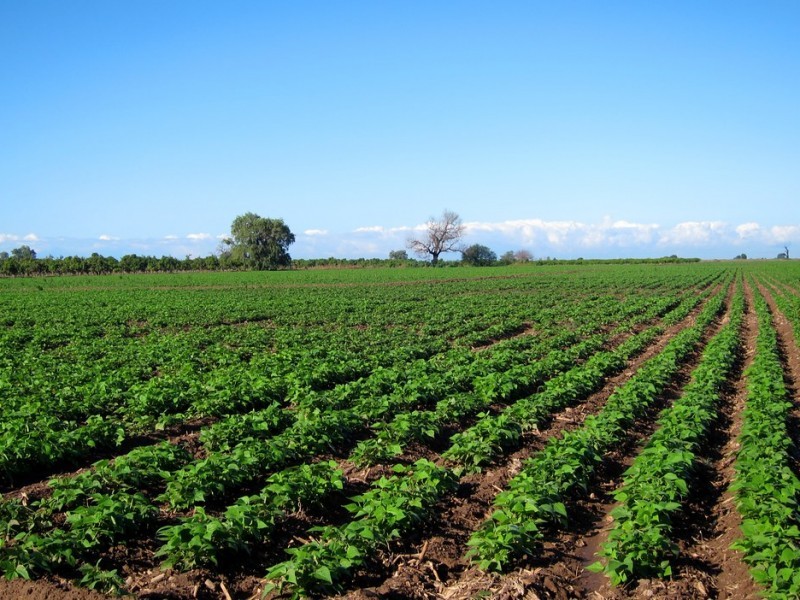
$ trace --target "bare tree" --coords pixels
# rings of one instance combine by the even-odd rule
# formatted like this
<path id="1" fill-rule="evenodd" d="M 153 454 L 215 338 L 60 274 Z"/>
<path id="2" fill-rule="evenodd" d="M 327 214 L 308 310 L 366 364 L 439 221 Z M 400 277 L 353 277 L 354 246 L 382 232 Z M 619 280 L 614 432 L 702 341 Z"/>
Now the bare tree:
<path id="1" fill-rule="evenodd" d="M 465 227 L 459 215 L 453 211 L 445 210 L 439 220 L 431 217 L 427 223 L 427 228 L 424 235 L 419 238 L 408 238 L 407 247 L 420 256 L 430 255 L 432 264 L 436 264 L 441 253 L 459 251 L 461 250 L 460 241 L 464 234 Z"/>
<path id="2" fill-rule="evenodd" d="M 525 262 L 529 262 L 533 260 L 533 255 L 530 251 L 523 249 L 514 252 L 514 257 L 515 261 L 523 263 Z"/>

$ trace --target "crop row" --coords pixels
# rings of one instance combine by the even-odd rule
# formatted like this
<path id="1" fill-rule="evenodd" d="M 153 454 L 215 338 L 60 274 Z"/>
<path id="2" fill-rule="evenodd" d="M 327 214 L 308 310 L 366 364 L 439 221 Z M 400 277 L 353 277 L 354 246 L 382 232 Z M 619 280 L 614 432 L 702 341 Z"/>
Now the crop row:
<path id="1" fill-rule="evenodd" d="M 418 335 L 411 326 L 413 318 L 405 317 L 404 327 L 368 328 L 369 335 L 345 330 L 296 333 L 262 326 L 267 315 L 255 315 L 257 320 L 232 332 L 230 326 L 174 332 L 146 326 L 132 337 L 121 336 L 111 323 L 103 325 L 103 329 L 73 333 L 68 327 L 44 326 L 46 339 L 38 345 L 36 336 L 15 340 L 14 327 L 0 331 L 8 352 L 8 361 L 0 371 L 0 393 L 6 410 L 0 423 L 0 468 L 9 478 L 27 471 L 29 467 L 46 468 L 59 464 L 75 464 L 98 448 L 112 448 L 127 434 L 200 416 L 221 416 L 312 397 L 384 367 L 392 368 L 416 359 L 427 359 L 448 350 L 445 338 Z M 544 298 L 525 296 L 526 305 L 509 312 L 507 303 L 470 318 L 466 303 L 453 302 L 447 318 L 452 322 L 470 324 L 462 336 L 466 348 L 485 332 L 484 340 L 501 337 L 520 328 L 523 316 L 543 333 L 577 320 L 583 309 L 613 319 L 611 295 L 550 309 L 544 306 Z M 30 443 L 31 431 L 42 432 L 43 441 Z M 135 314 L 127 317 L 126 323 L 136 322 Z M 449 311 L 436 311 L 437 318 Z"/>
<path id="2" fill-rule="evenodd" d="M 541 388 L 554 410 L 570 394 L 585 395 L 588 390 L 577 369 L 591 368 L 594 385 L 657 334 L 652 328 L 610 351 L 609 343 L 678 305 L 687 311 L 700 292 L 725 277 L 718 271 L 665 271 L 632 271 L 626 275 L 566 271 L 553 277 L 514 276 L 486 281 L 456 281 L 358 289 L 324 286 L 278 289 L 272 287 L 121 289 L 115 280 L 92 296 L 66 282 L 60 290 L 0 290 L 9 309 L 0 319 L 0 395 L 5 410 L 0 421 L 0 468 L 9 479 L 86 463 L 101 448 L 112 448 L 125 438 L 200 416 L 217 421 L 200 432 L 205 457 L 193 461 L 179 445 L 159 444 L 99 463 L 75 476 L 54 479 L 46 496 L 29 507 L 11 499 L 0 502 L 0 563 L 7 575 L 30 576 L 52 571 L 69 576 L 79 573 L 85 586 L 121 584 L 106 567 L 108 548 L 161 531 L 161 559 L 182 569 L 263 545 L 290 511 L 338 492 L 341 474 L 332 466 L 306 487 L 278 501 L 274 487 L 281 475 L 310 468 L 321 454 L 346 455 L 360 439 L 396 425 L 427 439 L 424 414 L 438 414 L 433 425 L 463 428 L 479 411 L 514 401 L 521 427 L 539 409 L 525 406 Z M 400 534 L 425 516 L 436 499 L 452 490 L 453 471 L 418 465 L 387 479 L 386 489 L 413 490 L 416 471 L 443 482 L 435 492 L 407 492 L 424 506 L 407 505 L 376 482 L 366 497 L 405 513 L 396 529 Z M 272 573 L 276 580 L 293 586 L 291 571 L 302 589 L 305 576 L 316 585 L 333 586 L 377 546 L 347 542 L 347 565 Z M 352 523 L 336 530 L 381 532 L 379 545 L 396 535 L 381 528 L 381 508 L 361 507 L 355 499 Z M 340 533 L 315 532 L 316 541 L 336 549 Z M 230 500 L 255 485 L 264 486 L 261 492 Z M 191 508 L 191 514 L 165 512 L 161 502 L 178 511 Z M 662 321 L 681 318 L 676 310 Z"/>
<path id="3" fill-rule="evenodd" d="M 238 500 L 235 504 L 230 506 L 218 517 L 208 517 L 201 508 L 199 517 L 192 517 L 184 524 L 169 529 L 170 535 L 169 550 L 166 545 L 159 553 L 171 556 L 191 556 L 192 560 L 168 560 L 168 564 L 177 564 L 185 568 L 202 561 L 197 555 L 200 549 L 211 557 L 234 549 L 234 545 L 228 542 L 228 537 L 207 535 L 202 542 L 196 541 L 197 535 L 190 537 L 188 530 L 198 531 L 199 523 L 213 522 L 213 530 L 227 531 L 241 523 L 241 519 L 237 519 L 233 523 L 229 523 L 230 514 L 237 514 L 243 504 L 250 506 L 252 502 L 247 496 Z M 246 551 L 261 539 L 260 530 L 251 523 L 254 529 L 250 532 L 236 529 L 239 540 L 239 545 L 235 547 L 240 551 Z M 634 343 L 625 342 L 622 346 L 632 351 L 635 346 L 640 347 L 649 341 L 659 329 L 654 328 L 633 337 Z M 681 306 L 673 311 L 684 314 L 685 305 L 691 305 L 695 302 L 688 298 Z M 267 525 L 262 524 L 261 529 L 265 529 Z M 173 533 L 180 530 L 180 534 Z M 408 416 L 414 415 L 413 411 Z M 453 406 L 449 402 L 447 406 Z"/>
<path id="4" fill-rule="evenodd" d="M 366 389 L 360 382 L 333 391 L 301 399 L 288 421 L 292 424 L 275 436 L 245 438 L 226 452 L 217 451 L 169 476 L 166 492 L 160 499 L 179 509 L 203 503 L 253 481 L 264 473 L 300 460 L 308 460 L 321 451 L 346 445 L 370 420 L 381 419 L 378 436 L 360 443 L 353 457 L 363 462 L 377 460 L 397 452 L 398 436 L 425 436 L 434 430 L 442 419 L 456 420 L 493 402 L 500 401 L 534 388 L 579 358 L 598 349 L 606 339 L 600 333 L 564 350 L 550 350 L 559 336 L 532 346 L 525 351 L 506 355 L 496 351 L 479 362 L 444 363 L 441 370 L 430 371 L 436 361 L 421 361 L 408 366 L 402 378 L 408 380 L 400 386 L 397 378 L 390 378 L 394 388 L 389 394 L 358 394 Z M 428 413 L 414 408 L 437 401 L 437 409 Z M 379 380 L 385 382 L 386 371 L 380 371 Z M 460 362 L 464 355 L 456 353 L 454 358 Z M 225 426 L 234 430 L 235 420 Z M 588 325 L 589 330 L 595 329 L 598 325 Z M 503 367 L 506 371 L 492 371 Z"/>
<path id="5" fill-rule="evenodd" d="M 672 564 L 678 548 L 671 538 L 673 521 L 689 491 L 698 460 L 697 452 L 717 418 L 721 390 L 734 368 L 740 352 L 740 337 L 744 311 L 744 298 L 741 286 L 733 300 L 728 324 L 710 341 L 681 396 L 659 417 L 658 428 L 623 477 L 623 485 L 613 495 L 619 504 L 611 513 L 615 523 L 600 553 L 608 562 L 593 565 L 594 570 L 604 570 L 615 585 L 637 578 L 654 576 L 667 577 L 672 576 Z"/>
<path id="6" fill-rule="evenodd" d="M 800 507 L 800 481 L 791 467 L 792 455 L 796 453 L 788 429 L 787 420 L 792 407 L 784 381 L 777 336 L 769 309 L 763 297 L 756 293 L 754 304 L 758 319 L 758 333 L 755 358 L 747 371 L 748 399 L 743 415 L 742 431 L 739 438 L 740 448 L 735 465 L 736 477 L 733 486 L 738 509 L 742 516 L 743 538 L 735 545 L 743 552 L 755 580 L 763 586 L 770 598 L 797 598 L 800 593 Z"/>
<path id="7" fill-rule="evenodd" d="M 468 555 L 482 568 L 488 570 L 503 570 L 514 559 L 524 554 L 534 555 L 543 538 L 544 525 L 565 525 L 567 520 L 565 501 L 571 494 L 586 487 L 603 455 L 626 437 L 632 424 L 656 399 L 677 372 L 681 365 L 699 345 L 704 332 L 724 307 L 724 291 L 719 293 L 708 302 L 692 327 L 681 330 L 661 352 L 644 363 L 635 375 L 613 393 L 600 413 L 588 416 L 580 429 L 566 432 L 561 438 L 553 438 L 542 451 L 527 461 L 521 471 L 497 497 L 490 517 L 470 538 Z"/>
<path id="8" fill-rule="evenodd" d="M 341 526 L 326 526 L 315 529 L 316 539 L 305 544 L 286 550 L 293 558 L 272 567 L 265 577 L 272 582 L 266 590 L 289 586 L 295 598 L 304 596 L 311 592 L 338 591 L 340 581 L 368 560 L 370 553 L 392 540 L 408 533 L 431 514 L 437 501 L 457 486 L 457 478 L 453 472 L 440 467 L 425 459 L 421 459 L 410 466 L 396 465 L 392 476 L 379 478 L 366 493 L 351 498 L 351 503 L 346 507 L 353 515 L 353 519 Z"/>

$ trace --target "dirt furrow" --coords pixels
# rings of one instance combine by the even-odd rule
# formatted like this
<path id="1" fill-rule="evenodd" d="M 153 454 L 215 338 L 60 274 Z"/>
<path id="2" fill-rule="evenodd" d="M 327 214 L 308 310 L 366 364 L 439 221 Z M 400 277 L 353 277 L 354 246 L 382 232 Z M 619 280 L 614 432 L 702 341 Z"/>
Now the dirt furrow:
<path id="1" fill-rule="evenodd" d="M 607 523 L 607 516 L 613 505 L 611 493 L 620 483 L 622 474 L 632 461 L 639 445 L 651 435 L 655 428 L 658 412 L 674 400 L 689 377 L 699 358 L 699 353 L 684 365 L 668 389 L 646 415 L 632 427 L 630 437 L 604 460 L 597 473 L 593 487 L 589 494 L 568 503 L 568 511 L 571 516 L 570 530 L 559 532 L 546 544 L 541 555 L 524 561 L 519 569 L 507 575 L 492 578 L 472 568 L 458 580 L 443 588 L 443 597 L 457 599 L 470 598 L 482 590 L 491 590 L 492 597 L 516 598 L 528 593 L 532 597 L 565 599 L 569 598 L 596 597 L 596 588 L 603 584 L 602 578 L 584 578 L 585 566 L 594 560 L 594 553 L 599 546 Z M 611 391 L 630 377 L 642 361 L 630 369 L 612 386 Z M 704 336 L 704 344 L 722 325 L 726 317 Z M 600 409 L 598 404 L 593 412 Z M 649 358 L 654 352 L 643 359 Z"/>
<path id="2" fill-rule="evenodd" d="M 681 395 L 701 357 L 703 351 L 699 348 L 692 358 L 684 364 L 673 383 L 655 406 L 632 428 L 633 432 L 628 442 L 613 452 L 604 461 L 602 469 L 598 471 L 597 482 L 590 494 L 575 503 L 582 509 L 584 520 L 582 527 L 574 527 L 563 533 L 558 543 L 560 547 L 554 558 L 548 574 L 538 592 L 541 597 L 554 598 L 587 598 L 596 599 L 638 597 L 668 597 L 652 590 L 643 590 L 641 595 L 629 589 L 612 588 L 604 575 L 590 572 L 585 568 L 597 560 L 596 554 L 607 537 L 608 532 L 613 522 L 610 514 L 616 505 L 612 494 L 621 485 L 624 472 L 633 462 L 643 446 L 656 430 L 658 414 Z M 701 348 L 729 321 L 729 311 L 705 334 Z M 733 287 L 728 292 L 727 306 L 729 310 Z M 687 597 L 682 594 L 674 597 Z"/>
<path id="3" fill-rule="evenodd" d="M 502 462 L 479 473 L 462 478 L 458 491 L 443 506 L 436 522 L 426 527 L 416 539 L 409 538 L 395 554 L 383 556 L 384 574 L 376 581 L 374 568 L 358 577 L 345 597 L 352 599 L 383 597 L 429 598 L 436 597 L 459 599 L 469 597 L 491 588 L 496 598 L 497 586 L 507 586 L 511 597 L 537 580 L 532 571 L 523 571 L 522 583 L 512 577 L 500 578 L 480 572 L 464 559 L 469 537 L 489 515 L 494 498 L 519 471 L 524 461 L 543 447 L 549 439 L 581 426 L 586 416 L 600 411 L 611 394 L 634 374 L 642 364 L 660 352 L 679 331 L 694 324 L 696 316 L 703 307 L 698 307 L 683 322 L 671 327 L 619 374 L 609 379 L 602 389 L 577 405 L 555 414 L 545 429 L 525 434 L 521 449 L 505 457 Z M 564 559 L 556 545 L 550 543 L 545 561 L 551 565 Z M 649 423 L 651 428 L 660 407 L 655 407 L 642 424 Z M 684 382 L 692 366 L 687 366 L 677 379 Z M 584 513 L 583 507 L 572 507 L 579 516 Z M 547 585 L 547 579 L 538 578 L 539 585 Z M 679 388 L 675 385 L 669 395 L 674 396 Z M 624 467 L 609 465 L 611 469 L 619 470 Z M 630 442 L 632 448 L 638 437 Z"/>
<path id="4" fill-rule="evenodd" d="M 742 424 L 741 418 L 747 395 L 745 373 L 754 356 L 758 322 L 752 307 L 752 290 L 745 285 L 746 310 L 740 346 L 741 352 L 736 372 L 726 388 L 722 390 L 719 419 L 699 455 L 701 459 L 684 511 L 675 526 L 681 552 L 674 566 L 675 574 L 671 580 L 641 580 L 637 585 L 596 596 L 604 598 L 758 598 L 758 591 L 739 552 L 732 550 L 731 545 L 739 536 L 741 520 L 729 487 L 735 477 L 734 464 L 739 445 L 738 437 Z"/>

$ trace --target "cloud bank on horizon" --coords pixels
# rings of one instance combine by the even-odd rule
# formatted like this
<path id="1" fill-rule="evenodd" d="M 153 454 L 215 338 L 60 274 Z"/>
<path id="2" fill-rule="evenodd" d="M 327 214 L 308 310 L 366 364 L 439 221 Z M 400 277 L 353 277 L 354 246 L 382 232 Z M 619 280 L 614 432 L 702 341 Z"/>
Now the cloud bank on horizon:
<path id="1" fill-rule="evenodd" d="M 527 249 L 537 258 L 648 258 L 673 255 L 706 259 L 726 259 L 743 253 L 752 258 L 772 258 L 800 239 L 800 225 L 764 224 L 753 222 L 734 224 L 721 221 L 686 221 L 667 227 L 654 223 L 639 223 L 607 217 L 596 223 L 569 220 L 519 219 L 493 222 L 465 221 L 464 245 L 479 243 L 488 246 L 498 254 L 511 250 Z M 31 246 L 41 256 L 89 255 L 94 252 L 119 257 L 126 254 L 186 256 L 206 256 L 220 251 L 224 233 L 197 232 L 180 235 L 171 234 L 158 238 L 126 238 L 104 234 L 91 238 L 50 238 L 31 233 L 25 235 L 0 233 L 0 250 L 8 251 L 23 244 Z M 296 233 L 296 242 L 290 249 L 291 256 L 301 259 L 324 258 L 387 258 L 390 251 L 404 248 L 409 237 L 425 230 L 425 222 L 412 226 L 361 226 L 345 233 L 315 227 Z M 444 258 L 458 258 L 457 253 Z"/>

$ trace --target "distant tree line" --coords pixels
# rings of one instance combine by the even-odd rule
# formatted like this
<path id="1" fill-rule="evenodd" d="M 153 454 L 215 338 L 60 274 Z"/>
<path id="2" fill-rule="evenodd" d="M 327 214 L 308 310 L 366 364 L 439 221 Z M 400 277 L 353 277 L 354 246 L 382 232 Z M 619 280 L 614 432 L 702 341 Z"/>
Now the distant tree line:
<path id="1" fill-rule="evenodd" d="M 179 259 L 171 256 L 156 257 L 133 254 L 124 255 L 119 259 L 94 253 L 90 257 L 74 256 L 37 258 L 35 250 L 23 257 L 10 253 L 0 252 L 0 276 L 67 275 L 131 273 L 166 272 L 232 269 L 243 268 L 242 265 L 215 255 L 203 257 Z"/>
<path id="2" fill-rule="evenodd" d="M 334 258 L 292 260 L 287 248 L 295 241 L 295 236 L 282 219 L 264 218 L 250 212 L 236 217 L 231 226 L 231 236 L 225 238 L 218 254 L 202 257 L 179 259 L 172 256 L 159 257 L 133 254 L 124 255 L 119 259 L 94 253 L 88 257 L 75 256 L 38 258 L 34 248 L 24 245 L 9 252 L 0 252 L 0 276 L 73 275 L 125 273 L 166 273 L 186 271 L 255 270 L 331 268 L 396 267 L 502 266 L 535 262 L 533 255 L 528 250 L 508 251 L 498 257 L 489 247 L 479 244 L 464 246 L 461 242 L 466 228 L 457 213 L 445 210 L 440 219 L 430 218 L 426 228 L 418 237 L 407 240 L 407 247 L 419 256 L 431 261 L 411 259 L 406 250 L 392 250 L 388 259 L 369 258 L 349 259 Z M 590 262 L 613 263 L 642 262 L 680 262 L 700 259 L 680 259 L 674 255 L 659 259 L 629 259 L 590 261 L 558 261 L 549 257 L 535 261 L 537 265 Z M 450 261 L 441 259 L 440 255 L 448 252 L 461 252 L 461 260 Z"/>
<path id="3" fill-rule="evenodd" d="M 95 275 L 133 273 L 163 273 L 209 271 L 231 271 L 254 270 L 255 266 L 226 252 L 204 257 L 188 257 L 181 259 L 170 256 L 157 256 L 126 254 L 119 259 L 94 253 L 90 257 L 74 256 L 37 258 L 35 250 L 24 247 L 7 252 L 0 252 L 0 276 Z M 444 268 L 464 265 L 481 266 L 502 266 L 526 264 L 543 266 L 561 264 L 610 264 L 698 262 L 696 258 L 679 258 L 674 256 L 651 259 L 588 259 L 560 260 L 549 257 L 536 259 L 526 250 L 506 252 L 498 258 L 493 251 L 484 246 L 479 248 L 467 247 L 462 255 L 462 260 L 438 260 L 435 265 L 429 261 L 412 259 L 404 255 L 404 251 L 393 251 L 388 259 L 374 258 L 349 259 L 332 257 L 311 259 L 293 259 L 290 265 L 293 269 L 386 267 L 403 268 Z"/>

